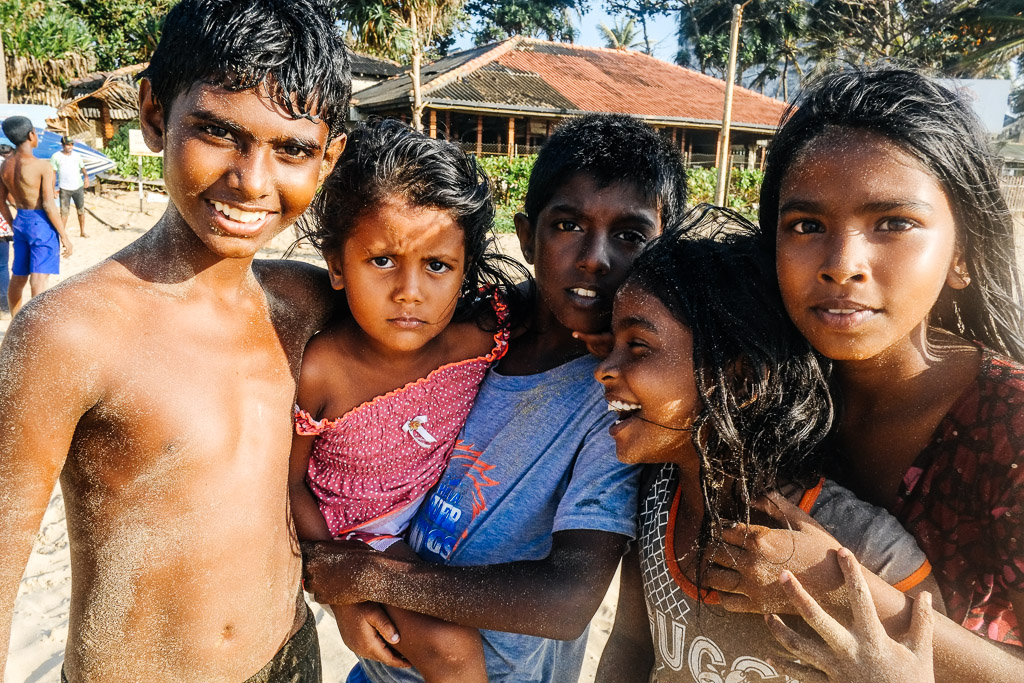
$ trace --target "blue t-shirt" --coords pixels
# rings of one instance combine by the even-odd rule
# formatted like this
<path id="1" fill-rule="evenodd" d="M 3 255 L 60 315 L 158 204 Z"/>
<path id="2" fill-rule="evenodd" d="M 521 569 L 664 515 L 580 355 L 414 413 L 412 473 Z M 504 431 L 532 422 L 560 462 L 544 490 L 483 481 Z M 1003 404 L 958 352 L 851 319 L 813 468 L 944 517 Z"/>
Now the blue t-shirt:
<path id="1" fill-rule="evenodd" d="M 635 538 L 639 468 L 620 464 L 607 431 L 615 416 L 608 411 L 601 386 L 592 378 L 597 361 L 588 355 L 540 374 L 507 377 L 491 370 L 485 379 L 444 475 L 428 495 L 410 526 L 409 544 L 426 560 L 454 565 L 485 565 L 546 558 L 551 549 L 553 532 L 576 529 L 605 531 Z M 588 633 L 568 642 L 497 631 L 481 631 L 491 683 L 535 681 L 577 683 Z M 374 661 L 361 661 L 366 674 L 375 683 L 423 680 L 414 670 L 390 668 Z"/>

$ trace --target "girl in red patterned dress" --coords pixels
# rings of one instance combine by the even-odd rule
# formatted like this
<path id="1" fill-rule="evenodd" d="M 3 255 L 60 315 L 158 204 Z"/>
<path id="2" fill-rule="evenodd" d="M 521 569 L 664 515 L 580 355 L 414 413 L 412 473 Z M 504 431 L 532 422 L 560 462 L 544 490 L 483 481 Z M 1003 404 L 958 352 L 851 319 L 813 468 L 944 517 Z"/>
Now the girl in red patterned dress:
<path id="1" fill-rule="evenodd" d="M 936 619 L 934 650 L 937 681 L 1023 681 L 1024 673 L 1021 623 L 1024 613 L 1024 311 L 1013 226 L 986 139 L 970 106 L 957 94 L 917 72 L 888 67 L 831 74 L 811 86 L 788 113 L 770 149 L 761 197 L 760 221 L 775 250 L 780 289 L 791 318 L 817 351 L 833 361 L 833 385 L 839 417 L 829 445 L 836 478 L 860 497 L 885 507 L 911 531 L 931 561 L 950 619 Z M 722 586 L 742 597 L 734 608 L 767 612 L 781 565 L 770 571 L 741 545 L 770 556 L 779 535 L 762 527 L 737 529 L 735 561 L 723 559 Z M 897 632 L 906 626 L 903 598 L 888 590 L 871 591 L 881 613 L 904 614 L 888 625 Z M 816 551 L 812 542 L 796 544 L 803 557 L 789 560 L 790 568 L 811 567 L 835 546 L 819 535 Z M 796 571 L 812 595 L 829 587 Z"/>
<path id="2" fill-rule="evenodd" d="M 425 494 L 441 476 L 488 366 L 505 354 L 508 337 L 506 308 L 496 286 L 482 290 L 482 284 L 508 283 L 498 256 L 487 251 L 487 238 L 494 214 L 486 176 L 456 145 L 425 136 L 396 121 L 376 121 L 357 128 L 313 208 L 306 234 L 326 260 L 333 288 L 345 292 L 348 311 L 311 339 L 304 354 L 300 375 L 290 473 L 292 511 L 300 540 L 350 539 L 399 556 L 412 553 L 401 537 Z M 388 611 L 400 632 L 419 630 L 417 649 L 394 645 L 430 681 L 486 681 L 483 653 L 478 631 L 388 607 Z"/>

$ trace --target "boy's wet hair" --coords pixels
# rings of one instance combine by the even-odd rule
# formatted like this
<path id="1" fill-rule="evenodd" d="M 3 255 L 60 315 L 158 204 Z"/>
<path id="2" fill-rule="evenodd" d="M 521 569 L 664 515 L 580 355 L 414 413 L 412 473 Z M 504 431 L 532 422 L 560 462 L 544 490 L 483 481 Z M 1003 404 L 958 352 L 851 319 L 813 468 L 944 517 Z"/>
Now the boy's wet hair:
<path id="1" fill-rule="evenodd" d="M 462 296 L 455 320 L 466 319 L 467 304 L 473 302 L 481 287 L 498 284 L 507 298 L 516 299 L 511 311 L 517 316 L 525 313 L 516 282 L 531 279 L 527 270 L 517 262 L 492 250 L 492 231 L 494 207 L 488 178 L 478 164 L 455 143 L 430 137 L 397 120 L 374 118 L 355 128 L 349 135 L 345 150 L 300 224 L 300 230 L 322 255 L 338 251 L 357 221 L 389 201 L 404 201 L 412 206 L 436 209 L 447 212 L 464 233 L 466 257 Z"/>
<path id="2" fill-rule="evenodd" d="M 826 134 L 844 131 L 867 131 L 888 139 L 921 163 L 922 167 L 939 181 L 950 203 L 956 223 L 958 242 L 973 282 L 962 291 L 945 287 L 932 311 L 929 323 L 970 340 L 977 340 L 1018 361 L 1024 363 L 1024 293 L 1016 261 L 1013 221 L 999 186 L 997 164 L 991 154 L 981 124 L 965 99 L 918 71 L 888 66 L 830 73 L 811 83 L 788 109 L 779 130 L 769 146 L 761 194 L 760 220 L 769 248 L 774 254 L 781 186 L 788 170 L 810 143 Z"/>
<path id="3" fill-rule="evenodd" d="M 621 114 L 589 114 L 560 124 L 542 148 L 531 171 L 525 201 L 525 213 L 531 222 L 535 223 L 539 214 L 550 201 L 555 192 L 575 174 L 583 173 L 593 178 L 601 188 L 618 183 L 626 183 L 633 187 L 644 197 L 659 208 L 663 225 L 668 225 L 684 212 L 686 201 L 686 174 L 679 151 L 647 124 L 636 118 Z"/>
<path id="4" fill-rule="evenodd" d="M 306 118 L 327 123 L 331 138 L 343 132 L 351 94 L 351 76 L 348 54 L 336 23 L 336 13 L 325 0 L 184 0 L 170 10 L 164 23 L 160 40 L 148 66 L 141 75 L 151 82 L 154 99 L 167 113 L 175 98 L 201 82 L 234 91 L 246 90 L 259 86 L 266 89 L 268 95 L 295 118 Z"/>
<path id="5" fill-rule="evenodd" d="M 23 116 L 12 116 L 5 119 L 0 126 L 5 136 L 10 142 L 16 146 L 20 145 L 27 140 L 34 127 L 30 119 Z"/>
<path id="6" fill-rule="evenodd" d="M 779 483 L 817 474 L 820 463 L 818 446 L 831 428 L 833 413 L 826 372 L 814 351 L 789 318 L 779 292 L 774 261 L 762 248 L 760 231 L 735 212 L 703 204 L 696 207 L 647 246 L 633 263 L 624 284 L 636 286 L 657 298 L 692 335 L 694 376 L 702 405 L 693 424 L 692 441 L 698 454 L 704 514 L 698 535 L 697 582 L 700 586 L 704 554 L 719 541 L 722 528 L 721 514 L 724 503 L 735 502 L 737 508 L 726 512 L 730 519 L 750 520 L 750 502 L 778 488 Z"/>

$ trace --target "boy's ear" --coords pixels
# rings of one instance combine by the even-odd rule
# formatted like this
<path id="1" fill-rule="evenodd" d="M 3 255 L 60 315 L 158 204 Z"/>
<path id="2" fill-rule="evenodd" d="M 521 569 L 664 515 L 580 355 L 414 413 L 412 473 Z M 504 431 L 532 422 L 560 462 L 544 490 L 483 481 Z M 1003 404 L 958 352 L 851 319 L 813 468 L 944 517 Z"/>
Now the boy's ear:
<path id="1" fill-rule="evenodd" d="M 524 258 L 528 264 L 533 265 L 534 263 L 536 234 L 533 226 L 529 218 L 523 213 L 516 213 L 513 219 L 520 245 Z"/>
<path id="2" fill-rule="evenodd" d="M 325 256 L 328 271 L 331 285 L 334 290 L 340 290 L 344 289 L 344 282 L 343 271 L 341 265 L 341 257 L 340 253 L 333 253 Z"/>
<path id="3" fill-rule="evenodd" d="M 330 142 L 325 151 L 318 178 L 318 186 L 322 185 L 327 176 L 330 174 L 344 150 L 347 143 L 347 134 L 341 133 Z"/>
<path id="4" fill-rule="evenodd" d="M 139 90 L 140 112 L 140 126 L 147 146 L 154 152 L 164 151 L 164 136 L 166 125 L 163 109 L 153 98 L 151 83 L 147 77 L 140 80 Z"/>
<path id="5" fill-rule="evenodd" d="M 966 288 L 971 282 L 971 276 L 968 270 L 966 262 L 962 255 L 958 253 L 955 257 L 947 274 L 946 284 L 952 289 L 960 290 Z"/>

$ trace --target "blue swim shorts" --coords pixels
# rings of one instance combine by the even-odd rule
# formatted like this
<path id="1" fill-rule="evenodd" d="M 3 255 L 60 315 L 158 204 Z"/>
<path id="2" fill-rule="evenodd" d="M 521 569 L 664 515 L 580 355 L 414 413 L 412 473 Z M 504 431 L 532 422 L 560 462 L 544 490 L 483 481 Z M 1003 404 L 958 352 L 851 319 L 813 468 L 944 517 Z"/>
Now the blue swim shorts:
<path id="1" fill-rule="evenodd" d="M 60 245 L 57 233 L 43 210 L 33 210 L 19 209 L 12 226 L 14 235 L 13 241 L 14 253 L 11 269 L 12 275 L 27 276 L 33 273 L 48 274 L 59 274 L 60 254 Z"/>

